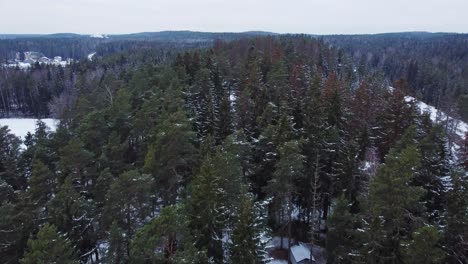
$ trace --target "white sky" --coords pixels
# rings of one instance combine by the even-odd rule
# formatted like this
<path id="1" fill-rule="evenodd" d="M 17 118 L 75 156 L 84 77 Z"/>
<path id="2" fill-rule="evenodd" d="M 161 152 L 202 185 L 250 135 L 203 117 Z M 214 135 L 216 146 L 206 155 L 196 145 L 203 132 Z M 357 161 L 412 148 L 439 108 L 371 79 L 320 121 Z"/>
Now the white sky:
<path id="1" fill-rule="evenodd" d="M 258 30 L 278 32 L 330 34 L 369 33 L 410 31 L 455 32 L 468 32 L 468 0 L 281 0 L 164 0 L 0 0 L 0 33 L 55 33 L 62 32 L 85 33 L 127 33 L 168 30 L 186 30 L 228 32 L 236 32 L 252 30 Z"/>

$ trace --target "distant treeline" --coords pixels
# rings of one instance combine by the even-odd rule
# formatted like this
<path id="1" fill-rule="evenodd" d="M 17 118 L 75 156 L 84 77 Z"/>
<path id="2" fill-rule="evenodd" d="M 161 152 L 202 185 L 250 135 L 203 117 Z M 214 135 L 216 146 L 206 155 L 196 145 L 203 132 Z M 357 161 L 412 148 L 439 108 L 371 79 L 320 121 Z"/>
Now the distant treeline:
<path id="1" fill-rule="evenodd" d="M 357 66 L 357 70 L 361 75 L 370 71 L 383 71 L 391 81 L 403 78 L 407 80 L 413 93 L 423 101 L 453 114 L 458 112 L 464 120 L 468 121 L 468 34 L 427 33 L 421 32 L 413 33 L 399 33 L 368 35 L 349 35 L 325 36 L 324 39 L 330 44 L 342 48 L 344 52 L 353 57 Z"/>

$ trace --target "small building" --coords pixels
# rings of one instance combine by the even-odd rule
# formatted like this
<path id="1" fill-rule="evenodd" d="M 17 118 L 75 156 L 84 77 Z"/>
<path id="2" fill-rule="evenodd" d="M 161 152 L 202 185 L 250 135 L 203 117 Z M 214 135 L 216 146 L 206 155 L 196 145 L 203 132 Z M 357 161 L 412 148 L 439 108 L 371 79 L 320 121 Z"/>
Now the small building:
<path id="1" fill-rule="evenodd" d="M 300 243 L 297 245 L 292 246 L 289 253 L 289 257 L 292 264 L 316 264 L 315 259 L 311 254 L 311 250 L 310 246 L 304 243 Z"/>

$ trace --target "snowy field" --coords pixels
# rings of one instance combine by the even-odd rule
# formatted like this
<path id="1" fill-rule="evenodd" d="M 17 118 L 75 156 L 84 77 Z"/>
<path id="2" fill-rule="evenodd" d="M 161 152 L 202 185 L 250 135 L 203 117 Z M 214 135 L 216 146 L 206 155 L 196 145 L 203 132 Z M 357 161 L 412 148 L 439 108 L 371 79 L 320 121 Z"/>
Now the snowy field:
<path id="1" fill-rule="evenodd" d="M 19 137 L 20 137 L 23 141 L 28 132 L 34 133 L 36 128 L 36 123 L 38 119 L 30 118 L 6 118 L 4 119 L 0 119 L 0 126 L 8 126 L 11 133 Z M 51 131 L 55 131 L 58 124 L 58 120 L 54 119 L 41 119 L 50 129 Z"/>
<path id="2" fill-rule="evenodd" d="M 446 121 L 448 120 L 455 128 L 455 133 L 462 138 L 466 135 L 464 134 L 468 132 L 468 124 L 460 120 L 458 120 L 447 115 L 433 106 L 429 105 L 410 96 L 406 96 L 405 99 L 407 102 L 414 101 L 420 110 L 421 114 L 425 112 L 430 114 L 430 118 L 433 122 L 438 123 L 442 121 Z"/>

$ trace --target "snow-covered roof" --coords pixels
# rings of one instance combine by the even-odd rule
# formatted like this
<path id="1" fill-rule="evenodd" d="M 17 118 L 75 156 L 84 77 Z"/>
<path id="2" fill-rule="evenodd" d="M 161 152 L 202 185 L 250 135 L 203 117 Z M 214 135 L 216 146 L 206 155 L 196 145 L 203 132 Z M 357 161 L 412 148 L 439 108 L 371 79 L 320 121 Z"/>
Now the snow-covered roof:
<path id="1" fill-rule="evenodd" d="M 311 252 L 309 247 L 306 245 L 302 243 L 298 243 L 300 244 L 291 247 L 291 253 L 296 261 L 297 262 L 299 262 L 303 260 L 310 260 L 315 261 L 314 257 L 312 255 L 311 257 Z"/>

